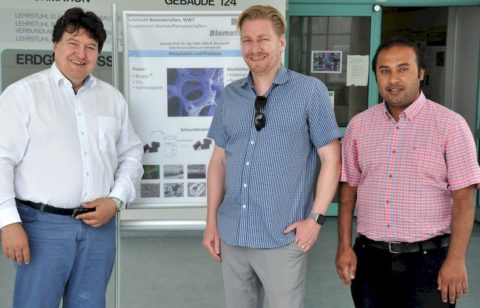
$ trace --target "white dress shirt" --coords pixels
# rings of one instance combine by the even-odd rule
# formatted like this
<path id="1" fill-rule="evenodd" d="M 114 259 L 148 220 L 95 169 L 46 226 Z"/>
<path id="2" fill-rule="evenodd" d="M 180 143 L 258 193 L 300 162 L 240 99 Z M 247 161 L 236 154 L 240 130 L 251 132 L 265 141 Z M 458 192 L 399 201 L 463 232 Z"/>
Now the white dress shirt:
<path id="1" fill-rule="evenodd" d="M 143 174 L 142 159 L 143 150 L 141 141 L 135 133 L 129 120 L 127 103 L 119 91 L 107 83 L 97 79 L 90 75 L 76 95 L 71 84 L 53 63 L 51 68 L 24 78 L 9 86 L 0 97 L 0 227 L 20 221 L 14 198 L 49 204 L 61 208 L 78 208 L 82 202 L 92 201 L 100 197 L 114 196 L 126 202 L 132 201 L 135 197 L 135 185 Z"/>

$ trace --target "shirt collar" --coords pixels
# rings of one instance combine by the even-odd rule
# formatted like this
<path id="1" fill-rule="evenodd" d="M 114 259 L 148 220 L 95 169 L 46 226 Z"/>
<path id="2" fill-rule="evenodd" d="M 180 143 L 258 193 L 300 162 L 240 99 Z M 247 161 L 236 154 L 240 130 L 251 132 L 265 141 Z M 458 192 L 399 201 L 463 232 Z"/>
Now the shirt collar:
<path id="1" fill-rule="evenodd" d="M 54 80 L 57 85 L 59 85 L 62 83 L 67 83 L 71 88 L 72 86 L 71 82 L 63 75 L 63 74 L 57 67 L 55 62 L 51 65 L 50 74 Z M 91 73 L 86 79 L 83 84 L 82 87 L 93 87 L 96 83 L 96 79 Z"/>
<path id="2" fill-rule="evenodd" d="M 420 94 L 416 100 L 400 114 L 404 114 L 406 119 L 412 121 L 415 117 L 421 110 L 425 104 L 427 100 L 423 92 L 421 90 Z M 392 118 L 392 117 L 389 112 L 386 104 L 383 100 L 385 114 L 390 118 Z"/>
<path id="3" fill-rule="evenodd" d="M 277 85 L 282 84 L 287 82 L 289 78 L 288 74 L 288 70 L 284 65 L 280 65 L 280 67 L 272 83 Z M 252 88 L 254 88 L 254 87 L 251 70 L 248 75 L 245 79 L 242 85 L 244 87 L 248 86 Z"/>

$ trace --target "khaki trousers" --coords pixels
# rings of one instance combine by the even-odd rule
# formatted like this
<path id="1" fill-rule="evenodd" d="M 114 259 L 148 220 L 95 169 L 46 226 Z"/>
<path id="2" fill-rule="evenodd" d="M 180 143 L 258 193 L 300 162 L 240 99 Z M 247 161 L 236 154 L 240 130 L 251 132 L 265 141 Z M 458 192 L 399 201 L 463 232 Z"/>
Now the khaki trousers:
<path id="1" fill-rule="evenodd" d="M 265 249 L 250 248 L 234 246 L 222 242 L 222 267 L 226 301 L 226 308 L 263 308 L 264 297 L 270 308 L 304 308 L 307 261 L 307 255 L 300 250 L 296 243 L 277 248 Z"/>

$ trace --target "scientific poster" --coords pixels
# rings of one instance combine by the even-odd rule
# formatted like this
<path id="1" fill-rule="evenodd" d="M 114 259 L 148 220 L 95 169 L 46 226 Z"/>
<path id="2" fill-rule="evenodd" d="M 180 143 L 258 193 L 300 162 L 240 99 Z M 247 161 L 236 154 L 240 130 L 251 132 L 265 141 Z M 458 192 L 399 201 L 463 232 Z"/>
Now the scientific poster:
<path id="1" fill-rule="evenodd" d="M 125 54 L 125 71 L 126 93 L 130 106 L 130 113 L 137 132 L 144 143 L 144 166 L 145 174 L 141 182 L 135 203 L 161 204 L 206 204 L 206 178 L 208 161 L 215 143 L 207 137 L 208 130 L 215 108 L 215 101 L 222 93 L 224 86 L 248 74 L 248 68 L 241 57 L 239 33 L 236 28 L 236 18 L 240 12 L 124 12 Z"/>

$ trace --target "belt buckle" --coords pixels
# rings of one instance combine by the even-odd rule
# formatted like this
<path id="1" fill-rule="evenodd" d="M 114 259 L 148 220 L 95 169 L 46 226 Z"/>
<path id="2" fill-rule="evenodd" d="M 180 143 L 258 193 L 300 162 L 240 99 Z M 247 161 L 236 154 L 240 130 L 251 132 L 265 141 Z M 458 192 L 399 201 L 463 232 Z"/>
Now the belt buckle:
<path id="1" fill-rule="evenodd" d="M 81 214 L 82 214 L 94 211 L 97 209 L 95 208 L 91 208 L 77 207 L 79 208 L 74 208 L 71 216 L 75 218 L 77 216 Z"/>
<path id="2" fill-rule="evenodd" d="M 402 252 L 398 251 L 394 251 L 392 248 L 392 244 L 401 244 L 401 242 L 388 242 L 388 251 L 393 254 L 399 254 Z"/>

